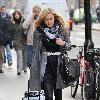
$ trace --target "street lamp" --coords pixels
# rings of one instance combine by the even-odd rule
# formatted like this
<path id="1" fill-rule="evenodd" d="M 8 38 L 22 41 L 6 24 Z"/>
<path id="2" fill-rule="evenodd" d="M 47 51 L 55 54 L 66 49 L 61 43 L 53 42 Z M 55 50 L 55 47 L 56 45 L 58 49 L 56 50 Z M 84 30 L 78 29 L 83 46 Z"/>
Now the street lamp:
<path id="1" fill-rule="evenodd" d="M 91 20 L 90 7 L 90 0 L 84 0 L 84 6 L 85 20 L 85 36 L 84 49 L 84 55 L 86 60 L 86 51 L 89 49 L 94 48 L 94 44 L 92 40 L 91 31 Z"/>

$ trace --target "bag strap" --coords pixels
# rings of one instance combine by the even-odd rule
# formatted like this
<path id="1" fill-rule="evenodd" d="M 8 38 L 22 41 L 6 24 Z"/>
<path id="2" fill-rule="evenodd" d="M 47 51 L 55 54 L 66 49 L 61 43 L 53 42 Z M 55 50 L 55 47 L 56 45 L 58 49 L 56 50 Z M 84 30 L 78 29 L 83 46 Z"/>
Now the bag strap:
<path id="1" fill-rule="evenodd" d="M 26 30 L 25 34 L 26 36 L 30 28 L 30 24 L 27 30 Z"/>

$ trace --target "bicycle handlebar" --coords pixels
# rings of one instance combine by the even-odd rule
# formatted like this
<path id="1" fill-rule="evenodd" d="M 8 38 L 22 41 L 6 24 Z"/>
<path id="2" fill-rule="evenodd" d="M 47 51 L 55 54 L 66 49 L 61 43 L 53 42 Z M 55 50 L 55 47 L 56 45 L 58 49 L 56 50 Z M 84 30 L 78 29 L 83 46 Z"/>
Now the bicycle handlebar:
<path id="1" fill-rule="evenodd" d="M 94 49 L 89 49 L 87 52 L 88 54 L 91 53 L 96 56 L 100 56 L 100 48 L 92 48 Z M 71 48 L 77 48 L 75 47 L 82 48 L 83 48 L 83 46 L 71 45 Z M 82 49 L 81 51 L 83 51 Z"/>
<path id="2" fill-rule="evenodd" d="M 73 48 L 80 47 L 78 48 L 83 47 L 83 46 L 72 45 L 69 47 Z"/>
<path id="3" fill-rule="evenodd" d="M 75 45 L 71 45 L 71 49 L 73 47 L 74 48 L 77 46 Z"/>
<path id="4" fill-rule="evenodd" d="M 71 45 L 71 49 L 74 48 L 78 48 L 79 50 L 79 54 L 82 54 L 83 50 L 83 46 L 73 45 Z"/>
<path id="5" fill-rule="evenodd" d="M 86 52 L 89 54 L 93 54 L 95 56 L 100 56 L 100 48 L 92 48 L 94 49 L 90 49 Z"/>

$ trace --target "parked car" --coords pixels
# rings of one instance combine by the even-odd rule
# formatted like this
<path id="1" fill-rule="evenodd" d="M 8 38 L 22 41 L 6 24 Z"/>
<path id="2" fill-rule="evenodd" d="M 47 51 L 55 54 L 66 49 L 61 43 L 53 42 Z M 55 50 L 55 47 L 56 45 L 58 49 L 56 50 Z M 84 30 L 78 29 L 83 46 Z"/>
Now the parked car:
<path id="1" fill-rule="evenodd" d="M 85 18 L 84 9 L 85 8 L 79 8 L 81 9 L 77 9 L 74 11 L 74 15 L 73 19 L 75 24 L 82 23 L 84 23 L 85 19 L 84 16 Z M 91 8 L 90 13 L 91 11 L 91 21 L 93 22 L 97 22 L 97 16 L 95 10 L 96 9 Z"/>

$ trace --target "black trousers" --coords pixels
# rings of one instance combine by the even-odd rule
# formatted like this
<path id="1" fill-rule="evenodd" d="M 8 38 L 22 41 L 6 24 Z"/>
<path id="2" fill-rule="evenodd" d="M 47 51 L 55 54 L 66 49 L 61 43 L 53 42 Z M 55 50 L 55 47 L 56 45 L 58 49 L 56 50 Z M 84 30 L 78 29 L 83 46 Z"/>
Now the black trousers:
<path id="1" fill-rule="evenodd" d="M 62 100 L 62 89 L 56 89 L 57 74 L 58 59 L 58 56 L 48 56 L 47 59 L 47 64 L 45 74 L 44 84 L 46 85 L 44 85 L 45 97 L 46 99 L 44 100 L 53 100 L 53 94 L 54 92 L 55 100 Z"/>
<path id="2" fill-rule="evenodd" d="M 44 89 L 45 93 L 45 100 L 53 100 L 53 94 L 54 92 L 55 100 L 62 100 L 62 89 L 52 89 L 51 85 L 48 83 L 45 84 L 46 88 Z"/>

